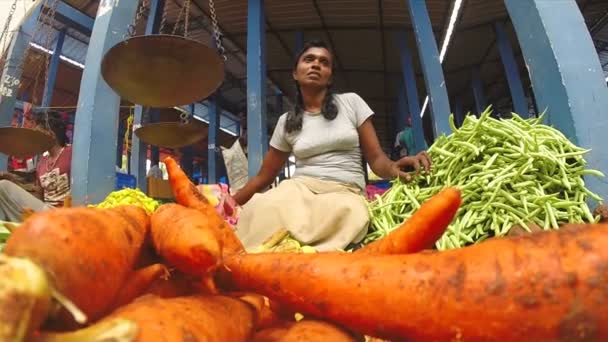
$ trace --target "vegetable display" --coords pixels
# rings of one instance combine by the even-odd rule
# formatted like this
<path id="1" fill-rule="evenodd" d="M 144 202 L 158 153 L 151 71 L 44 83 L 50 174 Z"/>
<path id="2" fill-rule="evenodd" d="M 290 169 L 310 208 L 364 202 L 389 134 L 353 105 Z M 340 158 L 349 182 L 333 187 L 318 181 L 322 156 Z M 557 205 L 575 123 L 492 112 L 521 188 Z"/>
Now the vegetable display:
<path id="1" fill-rule="evenodd" d="M 516 114 L 510 119 L 497 120 L 491 117 L 489 108 L 479 117 L 467 116 L 460 128 L 456 128 L 451 115 L 450 122 L 453 133 L 448 136 L 440 136 L 428 150 L 433 160 L 433 171 L 427 175 L 422 175 L 409 184 L 396 182 L 393 187 L 370 205 L 372 226 L 365 242 L 369 243 L 385 235 L 409 217 L 425 201 L 446 187 L 456 187 L 462 191 L 463 203 L 454 221 L 436 245 L 438 249 L 456 248 L 482 241 L 490 237 L 506 235 L 515 224 L 530 232 L 529 224 L 535 224 L 545 229 L 558 229 L 560 224 L 571 223 L 596 222 L 597 218 L 592 215 L 587 204 L 588 200 L 602 201 L 599 197 L 586 188 L 583 176 L 604 176 L 601 172 L 587 169 L 583 155 L 589 151 L 572 144 L 560 131 L 541 123 L 543 118 L 523 119 Z"/>
<path id="2" fill-rule="evenodd" d="M 542 231 L 516 237 L 494 238 L 475 245 L 444 251 L 427 251 L 442 236 L 458 212 L 465 192 L 450 186 L 421 203 L 408 220 L 382 238 L 354 252 L 313 252 L 292 243 L 288 230 L 277 232 L 255 253 L 246 253 L 234 232 L 203 199 L 198 198 L 192 184 L 176 164 L 168 167 L 179 204 L 165 204 L 151 214 L 138 206 L 118 206 L 110 209 L 88 208 L 61 208 L 34 214 L 13 231 L 0 258 L 0 341 L 22 342 L 109 342 L 185 341 L 284 342 L 317 341 L 353 342 L 380 338 L 395 341 L 608 341 L 608 297 L 608 224 L 568 225 L 557 231 Z"/>
<path id="3" fill-rule="evenodd" d="M 133 205 L 138 206 L 144 209 L 149 213 L 153 212 L 160 206 L 159 202 L 148 196 L 138 189 L 126 188 L 110 193 L 103 202 L 93 206 L 99 208 L 112 208 L 124 205 Z"/>

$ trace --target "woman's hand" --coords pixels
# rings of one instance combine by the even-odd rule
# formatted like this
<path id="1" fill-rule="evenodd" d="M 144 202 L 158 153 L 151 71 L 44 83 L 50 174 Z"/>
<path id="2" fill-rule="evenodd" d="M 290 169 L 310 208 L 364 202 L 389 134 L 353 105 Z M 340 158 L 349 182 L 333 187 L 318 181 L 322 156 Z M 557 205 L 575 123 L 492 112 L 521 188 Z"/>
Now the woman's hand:
<path id="1" fill-rule="evenodd" d="M 430 172 L 432 162 L 430 156 L 424 151 L 423 151 L 414 156 L 407 156 L 402 158 L 397 161 L 393 162 L 392 167 L 392 172 L 395 178 L 399 177 L 404 181 L 408 182 L 412 180 L 412 174 L 406 171 L 413 169 L 417 176 L 420 172 L 422 167 L 427 173 Z"/>

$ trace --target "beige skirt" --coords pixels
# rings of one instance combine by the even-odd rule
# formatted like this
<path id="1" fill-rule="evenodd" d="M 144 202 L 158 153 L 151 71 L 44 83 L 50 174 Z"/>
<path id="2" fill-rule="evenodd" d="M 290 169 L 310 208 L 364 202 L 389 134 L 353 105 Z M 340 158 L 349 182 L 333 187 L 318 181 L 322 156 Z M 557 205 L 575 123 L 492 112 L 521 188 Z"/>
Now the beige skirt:
<path id="1" fill-rule="evenodd" d="M 284 229 L 288 230 L 293 237 L 302 243 L 313 247 L 319 251 L 329 251 L 343 249 L 352 242 L 356 243 L 361 241 L 366 235 L 369 224 L 369 214 L 366 202 L 359 188 L 335 182 L 320 180 L 308 177 L 296 177 L 282 182 L 278 186 L 262 194 L 257 194 L 243 207 L 237 226 L 237 234 L 248 250 L 258 247 L 279 230 Z"/>

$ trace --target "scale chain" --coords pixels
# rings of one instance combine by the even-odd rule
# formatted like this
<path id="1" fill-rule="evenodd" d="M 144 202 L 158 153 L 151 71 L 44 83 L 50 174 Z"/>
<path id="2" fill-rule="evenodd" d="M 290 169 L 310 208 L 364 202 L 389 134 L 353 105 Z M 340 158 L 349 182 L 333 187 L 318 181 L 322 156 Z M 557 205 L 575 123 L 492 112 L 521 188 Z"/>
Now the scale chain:
<path id="1" fill-rule="evenodd" d="M 168 4 L 169 3 L 165 2 L 163 4 L 163 10 L 161 22 L 160 27 L 158 33 L 161 34 L 163 33 L 165 27 L 167 22 L 168 10 Z"/>
<path id="2" fill-rule="evenodd" d="M 133 37 L 136 33 L 136 26 L 137 24 L 143 16 L 144 13 L 148 6 L 149 2 L 149 0 L 144 0 L 139 3 L 139 5 L 136 14 L 133 19 L 133 21 L 129 25 L 127 29 L 127 32 L 123 35 L 123 39 L 126 39 L 128 37 Z"/>
<path id="3" fill-rule="evenodd" d="M 185 20 L 184 27 L 184 37 L 186 38 L 188 37 L 189 21 L 190 9 L 190 5 L 191 1 L 189 0 L 185 0 L 184 6 L 185 8 L 185 15 L 184 22 Z"/>
<path id="4" fill-rule="evenodd" d="M 172 35 L 176 35 L 177 31 L 178 28 L 182 20 L 183 14 L 184 14 L 185 6 L 181 6 L 178 16 L 175 23 L 172 31 Z M 183 4 L 185 5 L 185 3 Z"/>
<path id="5" fill-rule="evenodd" d="M 188 124 L 189 122 L 189 113 L 185 111 L 181 111 L 180 116 L 180 120 L 182 124 Z"/>
<path id="6" fill-rule="evenodd" d="M 37 23 L 32 34 L 29 38 L 26 49 L 25 50 L 23 56 L 18 63 L 15 68 L 15 73 L 18 74 L 23 70 L 23 66 L 25 62 L 26 57 L 31 49 L 31 43 L 39 32 L 41 25 L 42 27 L 41 21 L 43 14 L 41 10 L 37 18 Z M 21 83 L 20 79 L 6 75 L 3 80 L 0 80 L 2 82 L 0 85 L 0 96 L 13 96 L 12 87 L 19 87 Z M 4 27 L 8 30 L 12 16 L 10 14 Z M 14 5 L 16 10 L 16 0 Z"/>
<path id="7" fill-rule="evenodd" d="M 2 32 L 0 35 L 0 42 L 3 42 L 5 35 L 8 39 L 8 33 L 12 19 L 16 10 L 18 0 L 14 0 L 13 4 L 11 6 Z M 2 51 L 4 51 L 4 47 L 3 45 Z"/>
<path id="8" fill-rule="evenodd" d="M 45 5 L 48 9 L 46 16 L 47 21 L 46 25 L 47 27 L 44 33 L 45 35 L 41 42 L 44 46 L 44 47 L 50 51 L 51 45 L 53 38 L 53 24 L 59 2 L 59 0 L 46 0 Z M 36 92 L 41 73 L 44 67 L 45 79 L 45 86 L 48 81 L 48 70 L 50 63 L 50 53 L 45 53 L 43 61 L 38 64 L 38 68 L 34 80 L 34 87 L 33 92 Z M 48 110 L 44 110 L 46 128 L 49 129 L 48 114 Z M 41 93 L 40 104 L 42 104 L 44 93 L 44 86 Z M 59 52 L 54 50 L 53 54 Z M 44 25 L 41 21 L 40 26 Z M 36 95 L 37 94 L 33 94 L 35 99 Z"/>
<path id="9" fill-rule="evenodd" d="M 214 0 L 209 0 L 209 6 L 213 29 L 213 34 L 215 41 L 216 48 L 223 60 L 226 61 L 227 57 L 222 42 L 223 36 L 220 31 L 218 23 Z"/>

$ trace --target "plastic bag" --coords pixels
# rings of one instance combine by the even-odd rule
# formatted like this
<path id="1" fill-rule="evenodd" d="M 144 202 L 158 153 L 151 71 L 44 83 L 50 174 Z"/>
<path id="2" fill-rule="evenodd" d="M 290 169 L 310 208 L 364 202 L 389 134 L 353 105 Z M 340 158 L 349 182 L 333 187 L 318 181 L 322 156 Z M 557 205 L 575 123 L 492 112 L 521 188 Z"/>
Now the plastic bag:
<path id="1" fill-rule="evenodd" d="M 227 149 L 222 146 L 222 153 L 229 181 L 233 192 L 240 190 L 248 181 L 248 161 L 238 139 L 237 139 L 231 147 Z"/>
<path id="2" fill-rule="evenodd" d="M 233 199 L 230 194 L 229 188 L 226 184 L 220 183 L 218 184 L 202 184 L 197 186 L 198 191 L 214 206 L 216 210 L 226 221 L 232 225 L 237 225 L 240 208 Z"/>

